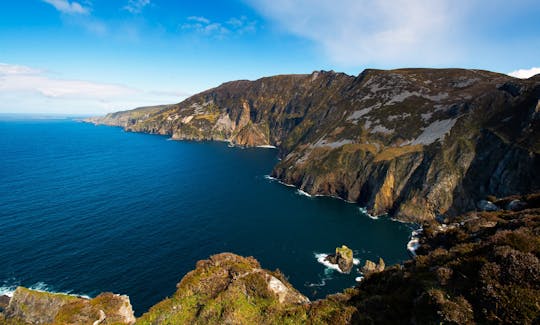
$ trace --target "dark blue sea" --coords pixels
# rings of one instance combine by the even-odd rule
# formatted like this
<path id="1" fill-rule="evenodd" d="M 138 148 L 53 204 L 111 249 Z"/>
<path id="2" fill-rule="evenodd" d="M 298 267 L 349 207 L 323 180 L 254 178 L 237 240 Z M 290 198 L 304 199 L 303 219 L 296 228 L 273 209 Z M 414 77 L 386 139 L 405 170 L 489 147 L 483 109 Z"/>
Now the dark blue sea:
<path id="1" fill-rule="evenodd" d="M 256 257 L 265 269 L 281 269 L 295 287 L 311 298 L 319 298 L 354 285 L 357 272 L 342 274 L 319 263 L 316 254 L 330 253 L 339 245 L 345 244 L 353 249 L 361 264 L 367 259 L 377 260 L 380 256 L 390 265 L 408 259 L 406 246 L 412 227 L 384 218 L 374 220 L 362 213 L 358 206 L 337 199 L 320 197 L 312 198 L 267 177 L 278 160 L 276 149 L 245 149 L 228 147 L 226 143 L 168 141 L 166 137 L 125 132 L 119 128 L 91 125 L 68 119 L 2 118 L 0 124 L 0 295 L 19 285 L 45 290 L 93 296 L 106 291 L 129 295 L 137 314 L 142 314 L 152 305 L 173 293 L 177 282 L 201 260 L 221 251 Z"/>

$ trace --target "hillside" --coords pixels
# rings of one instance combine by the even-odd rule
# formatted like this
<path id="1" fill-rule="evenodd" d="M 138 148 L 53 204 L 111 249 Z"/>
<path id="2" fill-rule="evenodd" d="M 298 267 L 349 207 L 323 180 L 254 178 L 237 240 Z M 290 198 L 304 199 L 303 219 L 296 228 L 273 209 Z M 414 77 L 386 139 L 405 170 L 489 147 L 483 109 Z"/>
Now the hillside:
<path id="1" fill-rule="evenodd" d="M 178 104 L 115 113 L 87 120 L 92 123 L 121 126 L 129 131 L 168 135 L 177 140 L 214 140 L 227 141 L 240 146 L 272 145 L 277 147 L 282 160 L 272 171 L 272 175 L 311 194 L 337 196 L 365 207 L 374 215 L 388 213 L 402 220 L 417 221 L 433 219 L 437 215 L 454 215 L 475 208 L 476 204 L 488 195 L 503 196 L 540 190 L 540 129 L 540 80 L 534 77 L 526 81 L 487 71 L 454 69 L 400 69 L 390 71 L 366 70 L 356 77 L 334 72 L 318 71 L 308 75 L 282 75 L 251 81 L 233 81 L 193 96 Z"/>

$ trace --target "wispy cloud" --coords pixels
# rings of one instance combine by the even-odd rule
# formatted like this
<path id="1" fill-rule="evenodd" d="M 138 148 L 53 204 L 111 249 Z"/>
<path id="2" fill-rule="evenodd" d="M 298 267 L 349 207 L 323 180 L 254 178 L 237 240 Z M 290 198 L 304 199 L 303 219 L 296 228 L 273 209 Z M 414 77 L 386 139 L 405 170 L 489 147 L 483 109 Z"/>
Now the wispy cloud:
<path id="1" fill-rule="evenodd" d="M 521 69 L 508 73 L 508 75 L 509 75 L 516 78 L 527 79 L 538 74 L 540 74 L 540 67 L 532 67 L 534 68 L 526 69 Z"/>
<path id="2" fill-rule="evenodd" d="M 136 14 L 141 13 L 143 9 L 147 6 L 151 4 L 151 0 L 129 0 L 127 4 L 123 7 L 123 9 L 128 11 L 132 13 L 132 14 Z"/>
<path id="3" fill-rule="evenodd" d="M 111 111 L 152 104 L 160 104 L 170 102 L 177 102 L 189 95 L 188 93 L 181 91 L 164 90 L 154 91 L 150 90 L 146 91 L 123 85 L 70 79 L 54 78 L 49 76 L 45 71 L 22 65 L 0 63 L 0 111 L 17 107 L 28 110 L 24 103 L 32 103 L 32 105 L 41 105 L 45 103 L 57 107 L 69 105 L 71 113 L 82 112 L 76 106 L 85 105 L 85 112 Z"/>
<path id="4" fill-rule="evenodd" d="M 181 25 L 182 30 L 195 32 L 202 35 L 214 37 L 219 39 L 223 39 L 228 35 L 241 35 L 250 32 L 255 32 L 257 22 L 254 20 L 250 20 L 245 16 L 238 17 L 233 17 L 224 22 L 214 22 L 207 18 L 202 16 L 190 16 L 186 18 L 187 22 Z"/>
<path id="5" fill-rule="evenodd" d="M 43 72 L 42 70 L 36 69 L 29 67 L 21 65 L 13 65 L 2 63 L 0 63 L 0 76 L 8 76 L 8 75 L 12 76 L 29 75 L 39 74 Z"/>
<path id="6" fill-rule="evenodd" d="M 103 83 L 99 83 L 77 80 L 72 80 L 52 78 L 48 76 L 41 70 L 25 66 L 0 63 L 0 92 L 34 92 L 46 97 L 57 98 L 66 98 L 70 97 L 104 99 L 119 96 L 123 96 L 135 93 L 137 91 L 125 86 Z"/>
<path id="7" fill-rule="evenodd" d="M 333 1 L 321 0 L 246 0 L 258 11 L 289 33 L 312 40 L 321 47 L 334 62 L 352 65 L 386 61 L 395 63 L 418 61 L 430 64 L 426 60 L 444 62 L 443 58 L 455 55 L 459 48 L 459 43 L 452 35 L 459 27 L 460 10 L 464 7 L 464 1 L 438 0 L 338 0 Z"/>
<path id="8" fill-rule="evenodd" d="M 90 10 L 89 7 L 86 7 L 77 2 L 73 1 L 71 2 L 67 0 L 42 0 L 42 1 L 51 5 L 57 10 L 65 14 L 88 14 Z"/>

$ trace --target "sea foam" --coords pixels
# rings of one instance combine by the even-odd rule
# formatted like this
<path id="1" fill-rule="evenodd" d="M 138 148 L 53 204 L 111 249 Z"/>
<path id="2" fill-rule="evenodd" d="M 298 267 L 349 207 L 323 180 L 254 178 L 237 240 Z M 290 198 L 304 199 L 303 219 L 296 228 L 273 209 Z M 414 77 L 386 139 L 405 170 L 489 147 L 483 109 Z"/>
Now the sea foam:
<path id="1" fill-rule="evenodd" d="M 420 246 L 419 237 L 423 230 L 421 227 L 420 229 L 419 229 L 412 231 L 411 236 L 411 238 L 407 244 L 407 248 L 410 253 L 414 256 L 416 256 L 416 251 L 419 247 Z"/>
<path id="2" fill-rule="evenodd" d="M 91 299 L 91 297 L 87 295 L 79 294 L 73 294 L 72 291 L 63 292 L 61 291 L 55 291 L 54 289 L 43 282 L 38 282 L 28 287 L 29 289 L 40 292 L 57 293 L 82 298 Z M 0 296 L 4 295 L 9 297 L 13 297 L 13 294 L 18 286 L 19 285 L 4 285 L 0 287 Z"/>
<path id="3" fill-rule="evenodd" d="M 311 198 L 313 197 L 312 195 L 300 189 L 297 189 L 296 192 L 296 194 L 304 196 Z"/>
<path id="4" fill-rule="evenodd" d="M 337 264 L 330 263 L 330 262 L 326 260 L 326 257 L 330 254 L 320 253 L 314 253 L 314 255 L 316 259 L 319 263 L 324 265 L 327 269 L 332 270 L 338 271 L 339 273 L 343 273 Z M 360 260 L 356 258 L 353 258 L 353 265 L 358 265 L 360 264 Z"/>

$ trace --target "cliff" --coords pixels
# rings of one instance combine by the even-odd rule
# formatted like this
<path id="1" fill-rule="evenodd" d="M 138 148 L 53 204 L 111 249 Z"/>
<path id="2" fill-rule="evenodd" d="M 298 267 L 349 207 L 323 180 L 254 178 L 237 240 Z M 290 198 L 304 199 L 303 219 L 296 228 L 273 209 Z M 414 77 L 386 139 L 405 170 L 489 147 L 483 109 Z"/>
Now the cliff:
<path id="1" fill-rule="evenodd" d="M 483 323 L 526 324 L 537 323 L 540 318 L 540 193 L 494 200 L 500 210 L 489 212 L 473 212 L 446 219 L 443 224 L 433 221 L 425 222 L 416 257 L 400 265 L 391 266 L 370 274 L 355 288 L 311 302 L 292 287 L 281 272 L 264 270 L 255 259 L 242 257 L 228 253 L 219 254 L 197 263 L 196 268 L 182 279 L 173 295 L 154 306 L 137 320 L 137 324 L 396 324 L 468 324 Z M 0 314 L 0 324 L 92 324 L 131 323 L 133 318 L 127 297 L 108 294 L 103 294 L 91 300 L 18 288 L 5 311 L 5 317 Z"/>
<path id="2" fill-rule="evenodd" d="M 452 69 L 400 69 L 391 71 L 366 70 L 356 77 L 340 73 L 320 71 L 307 75 L 282 75 L 251 81 L 233 81 L 195 95 L 178 104 L 145 108 L 109 114 L 104 117 L 88 119 L 91 123 L 121 126 L 129 131 L 163 134 L 179 140 L 220 140 L 243 146 L 275 145 L 282 159 L 272 171 L 272 175 L 311 194 L 337 196 L 365 207 L 374 215 L 388 213 L 402 220 L 417 221 L 433 219 L 437 215 L 454 215 L 471 209 L 488 195 L 501 196 L 524 193 L 540 189 L 540 130 L 540 79 L 521 80 L 488 71 Z"/>

